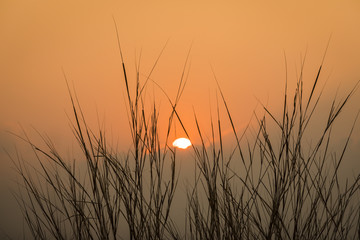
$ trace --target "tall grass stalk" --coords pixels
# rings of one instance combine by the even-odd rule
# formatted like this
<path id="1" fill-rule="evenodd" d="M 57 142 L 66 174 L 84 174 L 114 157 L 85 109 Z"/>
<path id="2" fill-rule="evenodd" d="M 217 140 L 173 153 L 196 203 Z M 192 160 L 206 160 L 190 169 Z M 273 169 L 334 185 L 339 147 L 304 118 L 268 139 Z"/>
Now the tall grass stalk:
<path id="1" fill-rule="evenodd" d="M 72 130 L 82 153 L 81 159 L 71 160 L 59 154 L 50 139 L 43 137 L 46 148 L 37 147 L 28 136 L 20 137 L 32 147 L 40 168 L 31 168 L 20 155 L 11 157 L 20 176 L 19 189 L 15 195 L 21 209 L 30 234 L 35 239 L 248 239 L 359 239 L 360 235 L 359 174 L 343 186 L 340 182 L 339 169 L 350 139 L 352 128 L 339 156 L 331 154 L 330 144 L 332 127 L 355 91 L 356 85 L 342 101 L 331 101 L 329 111 L 320 136 L 310 148 L 305 147 L 305 136 L 308 132 L 322 95 L 318 88 L 322 67 L 321 63 L 309 95 L 305 98 L 302 68 L 292 99 L 288 96 L 287 83 L 285 87 L 281 116 L 276 116 L 264 105 L 264 116 L 254 115 L 257 123 L 255 130 L 249 125 L 242 135 L 238 133 L 225 97 L 219 88 L 221 99 L 218 103 L 216 121 L 211 120 L 211 145 L 207 146 L 203 137 L 203 131 L 195 113 L 194 118 L 201 144 L 192 147 L 196 164 L 196 174 L 193 185 L 188 187 L 186 214 L 186 229 L 179 229 L 171 214 L 178 181 L 176 152 L 168 143 L 174 120 L 179 121 L 186 134 L 186 129 L 176 108 L 186 83 L 186 61 L 175 101 L 166 95 L 172 108 L 165 138 L 165 143 L 161 144 L 159 133 L 159 112 L 154 102 L 149 110 L 144 102 L 144 90 L 151 74 L 147 76 L 145 83 L 141 86 L 139 63 L 136 68 L 135 91 L 132 95 L 120 46 L 131 138 L 131 147 L 126 155 L 121 155 L 109 146 L 104 128 L 94 133 L 87 124 L 75 93 L 68 87 L 73 113 Z M 223 121 L 230 121 L 236 146 L 230 153 L 224 150 L 222 131 Z M 226 112 L 226 120 L 220 118 L 220 104 Z M 87 169 L 79 167 L 84 162 Z M 268 130 L 275 123 L 275 130 Z"/>
<path id="2" fill-rule="evenodd" d="M 339 167 L 343 160 L 356 120 L 350 131 L 339 156 L 331 153 L 330 144 L 332 127 L 356 89 L 358 84 L 340 101 L 333 100 L 320 136 L 315 140 L 315 145 L 308 147 L 304 138 L 308 132 L 322 94 L 322 90 L 318 91 L 318 82 L 322 68 L 321 63 L 314 81 L 311 92 L 306 99 L 303 93 L 303 67 L 292 99 L 289 100 L 286 82 L 281 117 L 275 117 L 268 108 L 264 106 L 265 115 L 260 117 L 255 115 L 258 127 L 252 139 L 242 140 L 249 128 L 246 127 L 243 135 L 239 138 L 224 96 L 219 87 L 223 104 L 227 113 L 227 117 L 232 127 L 236 146 L 233 152 L 225 154 L 222 142 L 221 120 L 218 113 L 216 122 L 211 121 L 212 139 L 220 138 L 216 145 L 214 139 L 209 147 L 204 143 L 200 126 L 195 115 L 195 120 L 202 143 L 199 148 L 195 148 L 196 158 L 200 172 L 192 190 L 188 193 L 188 221 L 190 226 L 188 236 L 193 239 L 358 239 L 360 235 L 359 202 L 359 174 L 351 181 L 346 181 L 345 186 L 340 184 Z M 201 198 L 201 193 L 206 196 Z"/>

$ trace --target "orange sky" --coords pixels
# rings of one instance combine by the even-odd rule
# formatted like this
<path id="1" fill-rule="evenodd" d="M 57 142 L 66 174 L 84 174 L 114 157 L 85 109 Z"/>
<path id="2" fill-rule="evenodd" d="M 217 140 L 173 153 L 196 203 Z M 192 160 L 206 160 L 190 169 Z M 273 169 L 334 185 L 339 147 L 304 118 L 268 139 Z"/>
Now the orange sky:
<path id="1" fill-rule="evenodd" d="M 257 98 L 275 108 L 282 102 L 278 96 L 282 93 L 285 78 L 284 51 L 287 56 L 290 82 L 294 82 L 301 58 L 307 50 L 307 58 L 305 72 L 310 85 L 331 34 L 332 38 L 326 60 L 323 82 L 329 77 L 327 90 L 330 94 L 341 84 L 340 93 L 344 92 L 360 79 L 360 14 L 360 3 L 355 1 L 303 1 L 298 3 L 290 1 L 224 1 L 93 1 L 28 1 L 6 0 L 1 2 L 0 19 L 0 37 L 1 126 L 13 130 L 18 122 L 27 127 L 32 126 L 55 137 L 63 136 L 68 123 L 65 113 L 70 113 L 70 106 L 61 69 L 63 67 L 69 79 L 74 82 L 81 102 L 88 118 L 96 127 L 96 107 L 100 116 L 116 132 L 128 130 L 127 119 L 124 115 L 124 88 L 113 20 L 113 15 L 118 24 L 122 46 L 129 74 L 133 77 L 135 59 L 142 50 L 141 73 L 147 75 L 167 40 L 168 44 L 152 77 L 168 94 L 174 98 L 188 50 L 192 44 L 190 73 L 188 83 L 180 103 L 179 109 L 187 126 L 193 131 L 193 107 L 206 130 L 211 107 L 216 101 L 216 86 L 210 66 L 214 69 L 238 126 L 246 124 L 257 102 Z M 166 100 L 154 85 L 149 84 L 148 99 L 155 92 L 155 98 L 167 117 Z M 355 102 L 360 99 L 357 93 Z"/>
<path id="2" fill-rule="evenodd" d="M 285 75 L 284 52 L 288 63 L 289 88 L 293 89 L 302 58 L 307 50 L 307 56 L 304 75 L 305 88 L 308 92 L 317 71 L 330 36 L 331 40 L 320 82 L 321 87 L 327 82 L 320 110 L 320 115 L 330 108 L 326 102 L 338 92 L 340 99 L 360 78 L 360 0 L 342 0 L 264 1 L 227 0 L 221 1 L 203 0 L 63 0 L 0 0 L 0 147 L 9 147 L 12 143 L 3 130 L 19 132 L 19 123 L 32 134 L 32 127 L 49 135 L 60 149 L 70 149 L 75 145 L 66 114 L 71 115 L 71 107 L 62 71 L 62 67 L 70 81 L 74 83 L 78 96 L 90 126 L 97 129 L 97 111 L 100 119 L 106 123 L 109 137 L 124 150 L 128 148 L 130 138 L 124 98 L 124 86 L 113 18 L 117 21 L 124 56 L 129 75 L 132 80 L 135 72 L 134 62 L 142 51 L 141 74 L 148 75 L 164 44 L 169 41 L 152 77 L 174 100 L 188 50 L 192 46 L 190 55 L 191 65 L 188 81 L 178 109 L 194 143 L 198 143 L 193 113 L 194 108 L 205 134 L 209 136 L 210 109 L 215 115 L 217 89 L 211 69 L 212 65 L 226 98 L 236 126 L 240 132 L 250 118 L 258 99 L 276 113 L 280 111 Z M 18 221 L 12 211 L 13 198 L 2 193 L 6 187 L 8 161 L 0 150 L 0 207 L 0 215 L 7 217 L 0 219 L 0 225 L 13 223 L 14 232 L 18 233 Z M 334 132 L 336 137 L 335 142 L 343 140 L 360 108 L 360 92 L 357 91 Z M 166 99 L 156 86 L 150 83 L 147 89 L 146 99 L 155 100 L 161 112 L 161 126 L 165 125 L 170 108 Z M 348 157 L 353 160 L 348 163 L 346 170 L 353 173 L 359 172 L 360 124 L 355 127 Z M 224 134 L 229 133 L 230 127 L 224 119 Z M 182 136 L 178 123 L 177 136 Z M 226 113 L 222 107 L 222 117 Z"/>
<path id="3" fill-rule="evenodd" d="M 220 1 L 94 1 L 2 0 L 0 4 L 0 74 L 1 92 L 0 96 L 1 128 L 15 131 L 19 122 L 27 129 L 33 126 L 41 132 L 45 132 L 55 139 L 65 140 L 71 136 L 66 115 L 72 113 L 61 68 L 63 67 L 69 79 L 74 82 L 80 100 L 90 123 L 96 128 L 96 110 L 106 123 L 115 140 L 124 132 L 129 136 L 124 104 L 124 85 L 113 20 L 113 15 L 117 22 L 125 59 L 130 77 L 134 77 L 134 62 L 142 50 L 141 73 L 145 75 L 149 73 L 157 57 L 168 39 L 168 44 L 152 77 L 174 99 L 188 50 L 192 43 L 190 72 L 187 85 L 179 106 L 185 125 L 196 135 L 193 113 L 194 108 L 205 131 L 209 130 L 210 105 L 215 110 L 217 89 L 210 66 L 213 67 L 229 105 L 232 115 L 239 130 L 247 123 L 257 103 L 256 97 L 275 111 L 279 108 L 285 79 L 284 52 L 287 56 L 290 86 L 294 86 L 297 71 L 307 48 L 307 58 L 305 70 L 305 86 L 309 87 L 322 58 L 328 39 L 332 35 L 322 80 L 322 84 L 328 79 L 326 91 L 332 97 L 340 85 L 340 95 L 349 89 L 360 79 L 360 1 Z M 153 99 L 153 93 L 163 115 L 168 116 L 168 103 L 156 86 L 149 84 L 147 99 Z M 357 111 L 360 94 L 357 92 L 350 107 Z M 120 137 L 120 146 L 126 146 L 129 137 Z M 354 111 L 350 111 L 348 118 L 354 118 Z"/>

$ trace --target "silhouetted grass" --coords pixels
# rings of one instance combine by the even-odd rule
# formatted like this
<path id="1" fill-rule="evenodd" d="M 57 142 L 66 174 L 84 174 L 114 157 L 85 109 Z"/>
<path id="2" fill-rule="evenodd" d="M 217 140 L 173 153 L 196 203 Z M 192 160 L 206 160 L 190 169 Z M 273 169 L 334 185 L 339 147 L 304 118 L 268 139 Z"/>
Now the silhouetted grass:
<path id="1" fill-rule="evenodd" d="M 331 101 L 327 119 L 319 138 L 311 139 L 316 143 L 309 148 L 305 142 L 304 135 L 311 131 L 310 126 L 322 94 L 318 89 L 318 81 L 321 74 L 322 63 L 314 80 L 310 94 L 306 98 L 303 92 L 302 68 L 292 99 L 288 96 L 287 84 L 285 88 L 282 112 L 280 116 L 276 116 L 264 105 L 264 116 L 253 115 L 257 122 L 257 127 L 253 132 L 249 126 L 241 135 L 237 131 L 225 98 L 219 86 L 221 100 L 218 104 L 223 106 L 227 114 L 227 119 L 221 120 L 218 105 L 216 122 L 211 120 L 212 142 L 208 148 L 205 143 L 201 127 L 194 113 L 194 119 L 202 144 L 192 147 L 196 163 L 195 180 L 193 186 L 188 187 L 186 214 L 186 229 L 179 229 L 171 216 L 172 209 L 176 208 L 173 203 L 178 181 L 176 158 L 176 151 L 168 143 L 174 117 L 179 122 L 187 135 L 186 130 L 176 109 L 186 82 L 185 73 L 181 78 L 177 96 L 174 102 L 166 95 L 172 108 L 164 144 L 159 141 L 159 113 L 154 102 L 150 109 L 146 109 L 143 96 L 150 74 L 141 86 L 138 65 L 135 83 L 135 93 L 131 94 L 124 61 L 122 61 L 132 147 L 127 154 L 121 155 L 108 146 L 105 131 L 101 128 L 95 133 L 88 126 L 76 96 L 68 86 L 74 117 L 72 129 L 82 153 L 81 159 L 69 160 L 59 154 L 51 141 L 42 137 L 48 148 L 39 148 L 26 136 L 21 138 L 30 144 L 41 168 L 32 168 L 19 156 L 11 156 L 21 179 L 16 196 L 33 239 L 247 239 L 360 239 L 360 208 L 358 200 L 360 175 L 342 185 L 339 181 L 339 171 L 351 134 L 351 129 L 340 156 L 332 155 L 330 147 L 331 129 L 357 87 L 353 88 L 342 101 Z M 222 131 L 223 121 L 229 121 L 232 127 L 236 148 L 230 152 L 224 151 Z M 275 124 L 275 130 L 268 131 L 271 124 Z M 86 168 L 78 167 L 85 162 Z"/>
<path id="2" fill-rule="evenodd" d="M 200 173 L 198 177 L 194 188 L 188 197 L 188 214 L 190 229 L 189 236 L 193 239 L 359 239 L 359 186 L 360 174 L 352 182 L 346 181 L 345 187 L 339 183 L 339 167 L 342 162 L 354 125 L 351 129 L 339 157 L 333 156 L 329 147 L 332 126 L 355 91 L 357 84 L 342 101 L 333 100 L 328 114 L 327 121 L 324 125 L 320 137 L 312 139 L 316 143 L 311 147 L 306 146 L 304 135 L 308 133 L 313 114 L 316 110 L 322 91 L 315 95 L 318 81 L 322 68 L 321 64 L 308 99 L 304 99 L 302 71 L 298 80 L 293 99 L 289 104 L 288 94 L 285 86 L 283 110 L 281 116 L 277 118 L 264 105 L 265 115 L 260 118 L 256 116 L 258 126 L 257 131 L 252 140 L 243 141 L 238 135 L 224 97 L 220 89 L 221 96 L 231 124 L 236 145 L 234 152 L 226 157 L 223 151 L 221 125 L 219 114 L 216 123 L 211 122 L 213 140 L 215 133 L 221 139 L 217 146 L 214 141 L 208 149 L 202 141 L 202 146 L 195 150 Z M 275 123 L 276 131 L 268 132 L 269 121 Z M 205 194 L 205 198 L 199 197 L 199 192 Z M 196 120 L 200 137 L 201 129 Z M 233 153 L 237 152 L 236 159 Z"/>

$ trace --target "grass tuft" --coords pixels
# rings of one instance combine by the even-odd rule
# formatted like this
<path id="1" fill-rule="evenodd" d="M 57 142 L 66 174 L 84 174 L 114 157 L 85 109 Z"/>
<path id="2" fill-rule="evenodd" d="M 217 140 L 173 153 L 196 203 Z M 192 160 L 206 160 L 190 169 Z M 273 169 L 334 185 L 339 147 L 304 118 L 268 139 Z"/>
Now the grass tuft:
<path id="1" fill-rule="evenodd" d="M 196 164 L 194 183 L 187 188 L 187 200 L 185 220 L 186 228 L 180 230 L 172 216 L 179 176 L 176 151 L 168 143 L 174 119 L 178 120 L 187 135 L 187 131 L 176 108 L 187 81 L 188 55 L 176 97 L 174 101 L 162 90 L 171 105 L 165 143 L 160 143 L 159 132 L 159 111 L 154 103 L 148 110 L 144 103 L 144 90 L 151 77 L 151 71 L 142 86 L 140 80 L 140 71 L 138 67 L 135 81 L 135 92 L 131 94 L 122 52 L 119 44 L 122 63 L 132 144 L 127 154 L 121 155 L 109 147 L 105 130 L 99 129 L 95 132 L 88 126 L 75 91 L 71 89 L 64 73 L 73 112 L 72 131 L 82 152 L 80 159 L 69 159 L 59 154 L 49 138 L 42 136 L 45 148 L 37 147 L 25 133 L 25 137 L 17 136 L 30 145 L 39 164 L 39 168 L 31 167 L 21 155 L 11 156 L 20 178 L 15 196 L 22 211 L 30 235 L 35 239 L 264 239 L 359 239 L 360 235 L 359 174 L 352 180 L 340 184 L 339 167 L 342 163 L 356 120 L 347 137 L 340 155 L 332 154 L 330 146 L 332 128 L 357 88 L 358 84 L 340 102 L 335 99 L 331 102 L 327 118 L 319 137 L 312 139 L 316 144 L 309 147 L 304 136 L 309 135 L 310 127 L 323 92 L 318 86 L 323 62 L 319 67 L 309 95 L 305 97 L 303 89 L 303 65 L 292 99 L 289 98 L 286 81 L 282 111 L 278 117 L 263 105 L 265 113 L 262 117 L 255 114 L 256 128 L 246 127 L 242 136 L 238 133 L 226 100 L 218 83 L 221 99 L 218 103 L 216 123 L 211 119 L 211 144 L 207 146 L 203 138 L 203 133 L 195 111 L 194 118 L 201 144 L 192 148 Z M 230 121 L 236 148 L 226 153 L 223 144 L 222 127 L 224 121 Z M 226 120 L 219 118 L 221 105 L 226 110 Z"/>

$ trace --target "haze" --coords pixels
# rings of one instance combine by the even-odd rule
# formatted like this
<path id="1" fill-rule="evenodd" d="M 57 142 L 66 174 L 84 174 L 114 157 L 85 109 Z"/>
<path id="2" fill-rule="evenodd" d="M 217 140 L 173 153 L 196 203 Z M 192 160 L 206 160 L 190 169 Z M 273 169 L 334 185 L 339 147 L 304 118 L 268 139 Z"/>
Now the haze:
<path id="1" fill-rule="evenodd" d="M 286 76 L 285 55 L 287 63 L 289 91 L 293 91 L 302 61 L 306 54 L 304 77 L 305 90 L 309 91 L 330 39 L 320 84 L 324 86 L 324 103 L 338 94 L 340 100 L 360 79 L 360 2 L 355 0 L 337 1 L 193 1 L 133 1 L 125 0 L 94 1 L 2 0 L 0 4 L 0 144 L 9 149 L 14 142 L 4 131 L 20 132 L 19 124 L 36 138 L 32 128 L 46 134 L 64 151 L 69 151 L 74 143 L 67 115 L 71 115 L 71 107 L 63 72 L 74 86 L 86 117 L 91 127 L 97 129 L 99 121 L 105 124 L 109 136 L 122 151 L 129 148 L 130 135 L 124 100 L 125 86 L 123 81 L 121 64 L 113 18 L 117 22 L 121 44 L 130 79 L 135 77 L 135 62 L 141 62 L 140 70 L 144 82 L 162 49 L 165 48 L 151 77 L 168 95 L 171 99 L 175 99 L 187 55 L 190 49 L 189 60 L 190 66 L 187 84 L 179 103 L 178 110 L 194 145 L 199 143 L 194 117 L 194 110 L 205 133 L 210 134 L 210 111 L 215 116 L 217 99 L 220 95 L 214 78 L 213 69 L 227 102 L 237 129 L 240 132 L 249 121 L 255 109 L 260 111 L 259 101 L 272 109 L 275 113 L 280 111 Z M 360 95 L 358 90 L 344 112 L 339 125 L 345 127 L 334 130 L 339 142 L 346 137 L 359 109 Z M 161 123 L 166 125 L 170 107 L 169 102 L 157 85 L 150 81 L 146 91 L 148 101 L 155 100 L 162 114 Z M 359 172 L 360 125 L 356 124 L 350 144 L 349 161 L 346 169 L 351 174 Z M 8 161 L 3 153 L 1 157 L 2 177 L 1 196 L 2 200 L 0 216 L 9 215 L 10 194 L 5 194 L 10 178 Z M 184 136 L 178 122 L 174 136 Z M 231 131 L 230 125 L 226 125 L 224 133 Z M 220 115 L 225 118 L 226 112 L 222 110 Z M 0 226 L 7 220 L 1 219 Z M 167 129 L 161 129 L 165 135 Z"/>

